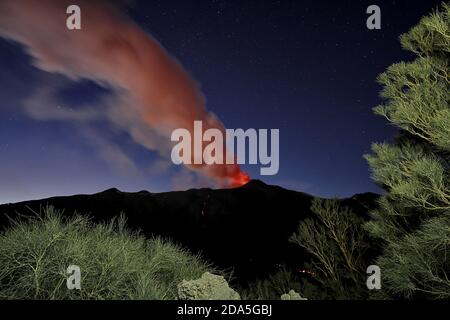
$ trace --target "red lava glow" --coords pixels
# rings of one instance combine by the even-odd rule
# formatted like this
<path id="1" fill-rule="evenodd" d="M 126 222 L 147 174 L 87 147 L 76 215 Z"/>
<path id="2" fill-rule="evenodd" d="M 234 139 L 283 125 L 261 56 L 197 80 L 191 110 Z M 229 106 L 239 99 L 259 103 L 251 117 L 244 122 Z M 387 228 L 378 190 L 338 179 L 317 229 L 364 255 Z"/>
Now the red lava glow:
<path id="1" fill-rule="evenodd" d="M 299 269 L 298 272 L 301 273 L 307 274 L 313 277 L 317 276 L 315 275 L 317 274 L 313 271 L 305 269 Z"/>
<path id="2" fill-rule="evenodd" d="M 250 181 L 250 176 L 246 173 L 242 171 L 239 171 L 235 176 L 231 177 L 230 186 L 233 187 L 238 187 L 242 186 L 246 184 Z"/>

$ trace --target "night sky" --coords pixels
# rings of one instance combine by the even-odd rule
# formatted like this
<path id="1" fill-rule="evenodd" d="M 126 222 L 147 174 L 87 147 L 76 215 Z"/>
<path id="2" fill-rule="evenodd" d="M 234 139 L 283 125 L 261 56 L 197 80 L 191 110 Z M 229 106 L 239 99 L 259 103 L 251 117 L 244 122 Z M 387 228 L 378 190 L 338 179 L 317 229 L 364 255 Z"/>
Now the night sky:
<path id="1" fill-rule="evenodd" d="M 401 49 L 398 37 L 438 5 L 441 1 L 249 1 L 197 1 L 154 0 L 117 2 L 121 12 L 155 38 L 192 76 L 201 86 L 208 110 L 216 114 L 227 128 L 280 128 L 280 170 L 276 176 L 259 176 L 260 165 L 243 165 L 243 170 L 265 182 L 321 196 L 346 196 L 367 191 L 381 192 L 371 180 L 369 169 L 362 155 L 369 152 L 371 143 L 391 139 L 396 132 L 383 118 L 373 115 L 372 108 L 381 102 L 376 76 L 394 62 L 414 59 L 413 55 Z M 56 119 L 33 117 L 31 100 L 39 89 L 58 85 L 51 102 L 69 112 L 81 107 L 94 110 L 109 93 L 109 89 L 91 80 L 73 79 L 40 70 L 33 65 L 32 59 L 22 45 L 14 41 L 0 38 L 0 203 L 62 195 L 98 192 L 111 187 L 126 191 L 147 190 L 157 192 L 209 185 L 205 180 L 199 181 L 191 171 L 170 164 L 159 155 L 135 143 L 127 133 L 111 127 L 106 121 L 84 126 L 63 116 Z M 366 9 L 372 3 L 381 7 L 382 30 L 367 30 L 366 25 Z"/>

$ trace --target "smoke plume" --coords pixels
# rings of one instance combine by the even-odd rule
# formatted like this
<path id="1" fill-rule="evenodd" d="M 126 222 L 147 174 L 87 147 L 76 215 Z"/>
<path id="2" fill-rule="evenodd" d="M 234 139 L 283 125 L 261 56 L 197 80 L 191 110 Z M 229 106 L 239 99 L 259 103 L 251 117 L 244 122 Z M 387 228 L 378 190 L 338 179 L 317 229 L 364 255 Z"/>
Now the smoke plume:
<path id="1" fill-rule="evenodd" d="M 224 131 L 224 126 L 216 116 L 206 110 L 204 97 L 201 92 L 198 85 L 176 60 L 150 35 L 133 22 L 125 18 L 112 6 L 104 1 L 79 0 L 75 3 L 81 7 L 81 30 L 67 30 L 66 25 L 66 9 L 74 1 L 58 0 L 1 0 L 0 5 L 0 36 L 22 43 L 33 58 L 35 66 L 46 72 L 61 74 L 73 80 L 88 79 L 113 89 L 116 95 L 120 97 L 118 104 L 109 114 L 109 121 L 118 124 L 129 133 L 134 140 L 146 148 L 166 153 L 167 145 L 163 146 L 155 136 L 162 137 L 170 143 L 170 133 L 177 128 L 188 128 L 192 133 L 194 120 L 202 120 L 204 129 L 217 128 Z M 223 184 L 238 184 L 243 174 L 237 165 L 198 165 L 191 168 Z"/>

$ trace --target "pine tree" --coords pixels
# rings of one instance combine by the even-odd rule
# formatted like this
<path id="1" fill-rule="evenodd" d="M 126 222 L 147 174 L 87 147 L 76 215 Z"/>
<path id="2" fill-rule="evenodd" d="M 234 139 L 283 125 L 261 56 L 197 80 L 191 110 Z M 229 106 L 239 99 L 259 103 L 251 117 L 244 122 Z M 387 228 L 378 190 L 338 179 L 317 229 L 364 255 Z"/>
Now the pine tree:
<path id="1" fill-rule="evenodd" d="M 450 53 L 450 4 L 443 3 L 440 9 L 425 17 L 407 33 L 399 37 L 403 48 L 414 53 L 417 57 L 414 61 L 393 64 L 377 79 L 383 87 L 381 94 L 384 104 L 374 108 L 375 113 L 384 117 L 392 124 L 400 129 L 399 136 L 391 143 L 377 143 L 372 146 L 373 155 L 365 155 L 372 170 L 373 179 L 385 189 L 386 193 L 380 200 L 378 209 L 372 212 L 374 220 L 365 225 L 371 234 L 381 241 L 383 252 L 377 259 L 375 263 L 381 268 L 382 288 L 378 293 L 384 298 L 419 299 L 450 299 L 450 109 L 449 105 L 450 89 L 449 57 Z"/>

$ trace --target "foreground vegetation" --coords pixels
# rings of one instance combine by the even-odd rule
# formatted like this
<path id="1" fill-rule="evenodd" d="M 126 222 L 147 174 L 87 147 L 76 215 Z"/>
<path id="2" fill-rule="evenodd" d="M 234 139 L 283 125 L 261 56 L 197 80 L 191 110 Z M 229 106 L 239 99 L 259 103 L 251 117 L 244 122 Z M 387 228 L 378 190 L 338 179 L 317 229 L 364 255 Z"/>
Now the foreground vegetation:
<path id="1" fill-rule="evenodd" d="M 403 62 L 391 65 L 378 79 L 383 88 L 381 95 L 385 99 L 384 104 L 375 108 L 375 112 L 384 117 L 393 125 L 402 131 L 393 143 L 379 143 L 373 145 L 373 154 L 366 157 L 372 169 L 374 180 L 386 190 L 385 195 L 381 198 L 379 208 L 372 213 L 374 219 L 366 225 L 372 236 L 383 244 L 383 254 L 374 262 L 381 268 L 383 276 L 383 290 L 377 292 L 376 298 L 413 299 L 450 299 L 450 193 L 450 71 L 449 67 L 450 47 L 450 5 L 444 3 L 440 10 L 422 19 L 419 24 L 400 37 L 403 48 L 417 55 L 416 59 L 408 64 Z"/>
<path id="2" fill-rule="evenodd" d="M 65 219 L 50 206 L 43 215 L 23 221 L 15 221 L 11 228 L 0 235 L 0 299 L 175 299 L 177 294 L 177 285 L 183 280 L 197 279 L 206 271 L 214 272 L 213 268 L 198 256 L 193 255 L 176 245 L 158 238 L 147 240 L 141 235 L 125 230 L 125 218 L 119 218 L 107 224 L 93 224 L 85 217 L 77 216 L 71 219 Z M 82 290 L 68 290 L 66 283 L 68 276 L 66 271 L 69 265 L 78 265 L 81 270 L 81 282 Z"/>
<path id="3" fill-rule="evenodd" d="M 315 217 L 302 221 L 297 232 L 291 237 L 290 241 L 305 249 L 312 257 L 306 268 L 313 270 L 316 285 L 320 291 L 320 296 L 311 292 L 314 298 L 320 298 L 324 296 L 334 299 L 362 299 L 368 296 L 365 284 L 367 261 L 365 255 L 369 245 L 367 233 L 363 229 L 364 220 L 351 211 L 349 207 L 342 207 L 336 199 L 327 200 L 315 199 L 312 204 L 311 210 Z"/>

